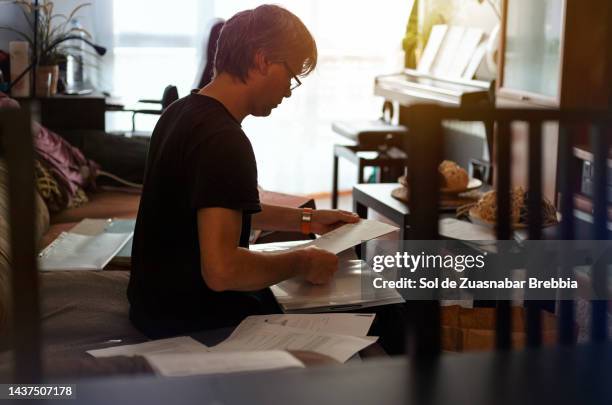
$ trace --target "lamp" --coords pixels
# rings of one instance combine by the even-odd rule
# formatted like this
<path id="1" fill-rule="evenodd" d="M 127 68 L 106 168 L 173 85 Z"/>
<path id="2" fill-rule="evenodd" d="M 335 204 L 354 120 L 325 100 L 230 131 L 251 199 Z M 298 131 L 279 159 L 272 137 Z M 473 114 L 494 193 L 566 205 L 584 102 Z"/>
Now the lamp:
<path id="1" fill-rule="evenodd" d="M 98 55 L 103 56 L 107 52 L 106 48 L 96 44 L 83 37 L 74 35 L 65 37 L 53 43 L 47 48 L 46 47 L 45 52 L 51 51 L 61 43 L 70 40 L 78 40 L 82 41 L 91 46 L 95 50 Z M 9 85 L 7 91 L 8 91 L 17 83 L 31 70 L 35 71 L 38 60 L 37 62 L 36 52 L 34 52 L 34 61 L 13 81 Z M 32 94 L 35 94 L 35 86 L 36 80 L 34 80 L 34 85 L 33 89 Z"/>

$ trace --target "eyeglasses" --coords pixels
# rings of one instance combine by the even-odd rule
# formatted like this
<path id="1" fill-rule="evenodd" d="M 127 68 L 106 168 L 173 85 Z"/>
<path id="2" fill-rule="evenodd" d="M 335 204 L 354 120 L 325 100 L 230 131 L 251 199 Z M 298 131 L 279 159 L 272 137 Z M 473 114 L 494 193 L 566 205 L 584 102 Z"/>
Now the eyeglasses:
<path id="1" fill-rule="evenodd" d="M 282 62 L 288 73 L 293 77 L 291 78 L 290 91 L 292 91 L 303 84 L 302 83 L 295 73 L 293 72 L 287 63 L 288 62 L 282 61 Z"/>

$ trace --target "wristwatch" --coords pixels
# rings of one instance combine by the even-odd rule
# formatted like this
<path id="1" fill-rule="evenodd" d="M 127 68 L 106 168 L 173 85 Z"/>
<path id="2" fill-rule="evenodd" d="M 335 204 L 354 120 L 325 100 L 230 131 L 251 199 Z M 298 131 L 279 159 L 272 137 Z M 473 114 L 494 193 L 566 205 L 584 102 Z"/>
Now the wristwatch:
<path id="1" fill-rule="evenodd" d="M 302 234 L 312 234 L 311 229 L 313 210 L 312 208 L 303 208 L 302 210 L 301 221 L 301 230 Z"/>

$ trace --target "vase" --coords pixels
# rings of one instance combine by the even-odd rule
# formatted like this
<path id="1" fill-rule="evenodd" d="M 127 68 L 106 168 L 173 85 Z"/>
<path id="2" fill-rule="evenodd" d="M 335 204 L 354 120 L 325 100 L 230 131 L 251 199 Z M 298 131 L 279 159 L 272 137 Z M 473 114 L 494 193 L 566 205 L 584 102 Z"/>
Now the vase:
<path id="1" fill-rule="evenodd" d="M 51 65 L 47 66 L 38 66 L 36 72 L 36 97 L 48 97 L 55 96 L 57 92 L 57 88 L 59 75 L 59 65 Z"/>

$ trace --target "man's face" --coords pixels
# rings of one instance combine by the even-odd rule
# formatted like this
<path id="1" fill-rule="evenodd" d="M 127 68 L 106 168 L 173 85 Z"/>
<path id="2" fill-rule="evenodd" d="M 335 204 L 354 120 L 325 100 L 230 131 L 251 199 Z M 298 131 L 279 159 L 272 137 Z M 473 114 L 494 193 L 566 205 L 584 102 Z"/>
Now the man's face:
<path id="1" fill-rule="evenodd" d="M 257 116 L 266 116 L 270 115 L 273 109 L 280 105 L 284 98 L 289 98 L 292 94 L 291 88 L 294 81 L 295 81 L 293 72 L 298 71 L 300 65 L 294 66 L 289 62 L 269 62 L 267 74 L 262 76 L 257 97 L 254 101 L 254 110 L 252 115 Z"/>

